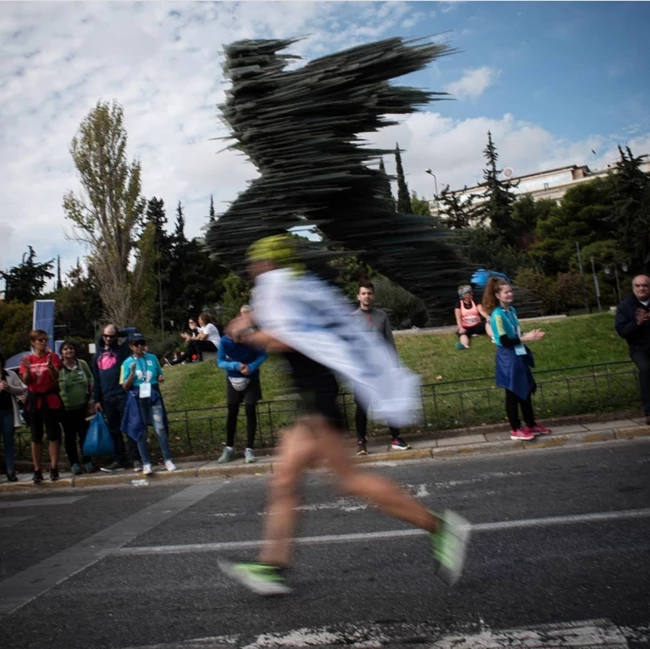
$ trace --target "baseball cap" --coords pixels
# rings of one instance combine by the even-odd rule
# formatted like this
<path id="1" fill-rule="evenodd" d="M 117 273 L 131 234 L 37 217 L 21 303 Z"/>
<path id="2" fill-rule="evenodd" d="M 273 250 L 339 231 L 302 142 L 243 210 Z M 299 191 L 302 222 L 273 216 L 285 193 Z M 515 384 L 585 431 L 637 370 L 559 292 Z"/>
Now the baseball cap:
<path id="1" fill-rule="evenodd" d="M 146 340 L 144 336 L 140 333 L 131 333 L 129 336 L 128 340 L 129 344 L 140 343 L 146 344 Z"/>

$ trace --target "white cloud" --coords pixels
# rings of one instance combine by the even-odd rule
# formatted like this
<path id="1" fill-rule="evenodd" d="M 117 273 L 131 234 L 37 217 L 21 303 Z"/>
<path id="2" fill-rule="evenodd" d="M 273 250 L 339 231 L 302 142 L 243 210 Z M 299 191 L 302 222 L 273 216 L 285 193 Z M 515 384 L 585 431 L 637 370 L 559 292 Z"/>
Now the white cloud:
<path id="1" fill-rule="evenodd" d="M 500 75 L 500 71 L 486 66 L 465 70 L 462 77 L 458 80 L 448 84 L 445 88 L 445 90 L 459 99 L 475 99 L 482 95 L 497 79 Z"/>
<path id="2" fill-rule="evenodd" d="M 60 254 L 64 270 L 86 252 L 63 236 L 72 226 L 63 218 L 62 195 L 79 187 L 68 147 L 82 120 L 99 99 L 119 101 L 124 106 L 129 156 L 141 159 L 144 195 L 164 198 L 170 222 L 179 199 L 184 204 L 188 235 L 200 235 L 212 193 L 217 210 L 224 210 L 256 173 L 249 161 L 231 151 L 222 152 L 227 131 L 218 118 L 216 106 L 223 99 L 226 86 L 221 68 L 223 44 L 242 38 L 309 36 L 291 49 L 307 59 L 391 34 L 405 21 L 427 20 L 405 3 L 274 2 L 208 3 L 199 2 L 145 3 L 0 3 L 0 39 L 4 50 L 0 62 L 0 190 L 4 199 L 0 219 L 0 267 L 17 264 L 30 243 L 42 261 Z M 594 147 L 602 160 L 615 151 L 612 138 L 603 135 L 584 142 L 563 142 L 539 125 L 522 122 L 514 116 L 454 120 L 432 111 L 406 117 L 399 125 L 372 135 L 372 140 L 392 150 L 397 140 L 404 149 L 403 160 L 409 186 L 423 196 L 433 194 L 432 180 L 423 169 L 432 168 L 440 183 L 458 187 L 480 178 L 487 130 L 491 129 L 504 166 L 512 166 L 517 173 L 586 160 Z M 496 70 L 479 67 L 476 78 L 466 75 L 458 83 L 468 97 L 477 96 L 496 79 Z M 650 152 L 650 140 L 639 132 L 630 143 L 635 153 Z M 389 171 L 393 168 L 391 155 L 385 160 Z"/>

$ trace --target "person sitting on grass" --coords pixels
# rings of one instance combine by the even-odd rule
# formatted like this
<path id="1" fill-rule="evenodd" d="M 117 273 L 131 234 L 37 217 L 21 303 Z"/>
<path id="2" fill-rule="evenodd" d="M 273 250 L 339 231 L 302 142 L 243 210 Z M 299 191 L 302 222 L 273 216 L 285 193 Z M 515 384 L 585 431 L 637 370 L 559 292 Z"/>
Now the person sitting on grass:
<path id="1" fill-rule="evenodd" d="M 473 290 L 471 285 L 466 284 L 458 287 L 458 293 L 459 297 L 454 310 L 457 327 L 457 334 L 460 340 L 456 344 L 456 349 L 461 351 L 470 348 L 470 338 L 473 336 L 486 334 L 493 340 L 492 330 L 486 314 L 481 304 L 476 304 L 473 299 Z"/>

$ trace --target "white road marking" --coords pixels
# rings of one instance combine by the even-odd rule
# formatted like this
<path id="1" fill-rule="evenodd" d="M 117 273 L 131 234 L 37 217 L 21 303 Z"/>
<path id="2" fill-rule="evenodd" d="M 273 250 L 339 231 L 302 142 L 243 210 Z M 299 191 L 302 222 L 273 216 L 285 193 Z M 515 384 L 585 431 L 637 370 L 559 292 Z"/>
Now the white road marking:
<path id="1" fill-rule="evenodd" d="M 4 501 L 0 500 L 0 509 L 22 508 L 27 507 L 45 506 L 66 505 L 74 504 L 76 502 L 87 497 L 83 495 L 81 496 L 58 497 L 25 499 L 12 501 Z"/>
<path id="2" fill-rule="evenodd" d="M 149 531 L 158 525 L 220 489 L 224 483 L 210 483 L 190 486 L 90 536 L 65 550 L 27 568 L 0 582 L 0 618 L 24 606 L 37 597 L 100 560 L 110 550 L 131 542 L 140 535 Z"/>
<path id="3" fill-rule="evenodd" d="M 0 518 L 0 528 L 8 528 L 13 527 L 26 521 L 34 517 L 30 516 L 10 516 L 8 517 L 4 517 Z"/>
<path id="4" fill-rule="evenodd" d="M 650 517 L 650 509 L 641 509 L 539 518 L 494 522 L 471 525 L 472 533 L 497 531 L 531 527 L 544 527 L 645 518 Z M 208 552 L 218 552 L 261 547 L 261 540 L 240 541 L 193 544 L 125 547 L 106 550 L 103 554 L 125 556 L 140 555 L 195 553 Z M 300 545 L 316 545 L 321 544 L 393 539 L 421 535 L 425 533 L 418 528 L 414 529 L 307 537 L 297 538 L 296 543 Z"/>
<path id="5" fill-rule="evenodd" d="M 356 625 L 342 624 L 323 627 L 293 629 L 282 632 L 260 634 L 251 642 L 243 634 L 197 638 L 179 642 L 151 645 L 137 649 L 226 649 L 235 646 L 245 649 L 303 649 L 307 647 L 348 647 L 354 649 L 365 649 L 398 646 L 411 646 L 414 638 L 418 638 L 418 646 L 430 649 L 629 649 L 628 639 L 633 640 L 644 638 L 647 627 L 619 627 L 606 619 L 591 620 L 523 626 L 507 630 L 493 630 L 481 623 L 480 632 L 455 633 L 442 636 L 439 628 L 434 624 L 412 623 L 379 624 L 375 623 Z"/>

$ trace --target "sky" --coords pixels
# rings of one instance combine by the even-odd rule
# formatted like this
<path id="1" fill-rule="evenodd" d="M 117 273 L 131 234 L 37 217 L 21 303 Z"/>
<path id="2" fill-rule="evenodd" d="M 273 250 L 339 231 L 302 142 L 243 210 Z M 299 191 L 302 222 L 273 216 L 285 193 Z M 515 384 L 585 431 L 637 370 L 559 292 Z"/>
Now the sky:
<path id="1" fill-rule="evenodd" d="M 447 183 L 453 189 L 476 183 L 481 178 L 488 129 L 492 134 L 503 167 L 511 167 L 516 175 L 577 163 L 599 168 L 616 160 L 616 144 L 628 144 L 636 155 L 650 153 L 650 38 L 650 3 L 592 2 L 94 2 L 0 2 L 0 190 L 4 198 L 0 218 L 0 270 L 17 265 L 30 244 L 42 262 L 60 255 L 64 272 L 88 251 L 68 237 L 73 230 L 62 209 L 62 195 L 81 188 L 68 148 L 82 120 L 99 100 L 119 102 L 124 107 L 129 158 L 141 161 L 143 196 L 164 199 L 171 230 L 178 201 L 183 202 L 187 236 L 199 236 L 206 221 L 211 194 L 219 214 L 257 173 L 244 156 L 224 149 L 228 132 L 218 115 L 228 83 L 221 69 L 223 45 L 244 38 L 305 37 L 290 50 L 307 60 L 390 36 L 421 37 L 447 42 L 458 51 L 435 62 L 424 70 L 400 79 L 396 83 L 450 93 L 452 100 L 435 102 L 418 113 L 400 118 L 400 123 L 367 137 L 369 143 L 393 149 L 398 141 L 409 188 L 430 199 L 435 191 L 434 179 L 424 171 L 431 168 L 440 191 Z M 393 155 L 384 159 L 389 173 L 394 171 Z"/>

